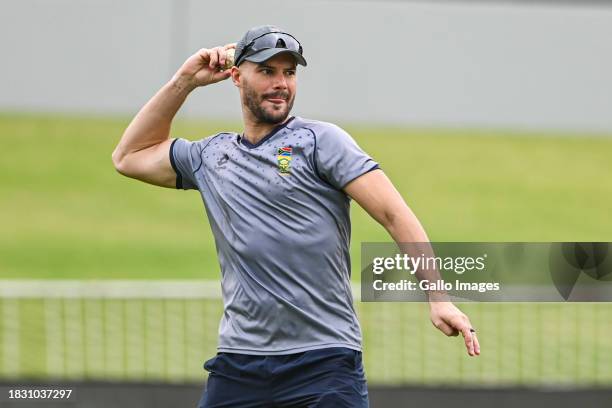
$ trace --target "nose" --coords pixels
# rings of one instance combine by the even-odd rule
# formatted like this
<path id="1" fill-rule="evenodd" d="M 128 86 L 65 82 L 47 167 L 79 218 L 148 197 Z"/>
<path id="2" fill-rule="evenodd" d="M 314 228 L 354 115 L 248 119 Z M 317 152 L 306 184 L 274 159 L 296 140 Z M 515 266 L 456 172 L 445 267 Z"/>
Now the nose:
<path id="1" fill-rule="evenodd" d="M 287 80 L 283 72 L 280 72 L 274 76 L 274 80 L 273 85 L 274 89 L 287 89 Z"/>

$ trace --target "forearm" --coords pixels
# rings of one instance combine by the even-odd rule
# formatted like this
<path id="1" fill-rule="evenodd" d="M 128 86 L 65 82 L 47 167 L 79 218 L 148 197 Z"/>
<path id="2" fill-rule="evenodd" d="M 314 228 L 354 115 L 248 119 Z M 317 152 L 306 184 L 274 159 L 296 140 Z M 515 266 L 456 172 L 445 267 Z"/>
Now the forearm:
<path id="1" fill-rule="evenodd" d="M 404 204 L 403 201 L 395 206 L 398 208 L 389 208 L 388 212 L 385 216 L 385 220 L 383 225 L 395 242 L 400 243 L 429 242 L 429 239 L 424 229 L 419 221 L 410 208 Z"/>
<path id="2" fill-rule="evenodd" d="M 354 180 L 345 187 L 345 191 L 354 199 L 377 221 L 386 229 L 397 244 L 401 252 L 415 258 L 423 257 L 433 257 L 434 253 L 426 233 L 420 222 L 387 177 L 379 169 L 367 173 Z M 480 353 L 479 343 L 470 331 L 472 327 L 468 318 L 450 302 L 448 294 L 442 291 L 427 291 L 432 322 L 435 326 L 449 336 L 454 335 L 461 332 L 465 338 L 466 346 L 470 355 L 476 355 Z M 420 268 L 416 272 L 417 279 L 435 281 L 440 279 L 440 275 L 434 264 L 433 268 Z"/>
<path id="3" fill-rule="evenodd" d="M 389 208 L 389 215 L 385 216 L 386 221 L 383 225 L 397 244 L 401 252 L 406 254 L 413 258 L 424 256 L 425 258 L 434 257 L 435 255 L 426 232 L 417 218 L 407 205 L 402 201 L 397 204 L 397 208 Z M 423 280 L 434 281 L 441 279 L 439 272 L 435 267 L 431 268 L 422 267 L 416 271 L 415 276 L 419 281 Z M 428 300 L 433 301 L 444 301 L 448 300 L 448 296 L 446 292 L 442 291 L 427 291 Z"/>
<path id="4" fill-rule="evenodd" d="M 174 77 L 157 92 L 138 113 L 125 131 L 113 154 L 113 161 L 118 162 L 128 154 L 139 151 L 163 142 L 169 138 L 171 125 L 173 119 L 188 95 L 194 88 L 192 84 L 186 79 L 178 77 Z"/>
<path id="5" fill-rule="evenodd" d="M 433 256 L 433 252 L 427 235 L 420 222 L 391 182 L 381 170 L 377 170 L 366 173 L 345 186 L 345 191 L 354 199 L 377 221 L 386 229 L 398 246 L 401 252 L 414 258 Z M 422 268 L 416 272 L 417 279 L 435 280 L 440 278 L 437 270 L 427 270 Z M 432 293 L 428 293 L 431 299 Z"/>

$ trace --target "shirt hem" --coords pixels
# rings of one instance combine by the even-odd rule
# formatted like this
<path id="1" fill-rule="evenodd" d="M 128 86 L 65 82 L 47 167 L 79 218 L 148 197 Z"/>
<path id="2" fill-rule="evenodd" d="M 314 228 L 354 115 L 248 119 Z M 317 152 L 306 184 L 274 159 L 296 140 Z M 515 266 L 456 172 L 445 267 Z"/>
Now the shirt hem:
<path id="1" fill-rule="evenodd" d="M 361 176 L 373 171 L 376 170 L 380 169 L 380 165 L 376 162 L 373 166 L 368 169 L 364 171 L 360 171 L 354 175 L 351 175 L 346 182 L 342 183 L 342 187 L 341 188 L 342 190 L 350 183 Z"/>
<path id="2" fill-rule="evenodd" d="M 303 346 L 280 350 L 252 349 L 227 347 L 219 346 L 217 349 L 218 352 L 254 355 L 283 355 L 292 354 L 328 348 L 341 347 L 347 348 L 361 352 L 362 348 L 361 346 L 349 343 L 325 343 L 321 344 L 316 344 L 307 346 Z"/>

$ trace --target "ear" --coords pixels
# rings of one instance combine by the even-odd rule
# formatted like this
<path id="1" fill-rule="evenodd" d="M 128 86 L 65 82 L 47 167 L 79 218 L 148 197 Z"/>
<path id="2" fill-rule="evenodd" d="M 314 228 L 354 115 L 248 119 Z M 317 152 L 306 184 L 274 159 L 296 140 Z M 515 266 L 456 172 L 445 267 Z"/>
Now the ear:
<path id="1" fill-rule="evenodd" d="M 241 85 L 241 73 L 239 68 L 235 66 L 234 65 L 231 69 L 231 75 L 232 81 L 236 87 L 240 87 Z"/>

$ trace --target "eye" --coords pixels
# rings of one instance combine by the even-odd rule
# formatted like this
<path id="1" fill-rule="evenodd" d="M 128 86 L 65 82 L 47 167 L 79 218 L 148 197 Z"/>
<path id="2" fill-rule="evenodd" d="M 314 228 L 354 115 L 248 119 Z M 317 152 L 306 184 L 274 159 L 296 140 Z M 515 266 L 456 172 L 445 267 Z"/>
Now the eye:
<path id="1" fill-rule="evenodd" d="M 296 72 L 295 70 L 290 70 L 286 71 L 286 74 L 289 76 L 293 76 L 297 73 Z"/>
<path id="2" fill-rule="evenodd" d="M 272 70 L 267 68 L 264 68 L 260 71 L 265 75 L 270 75 L 272 74 Z"/>

